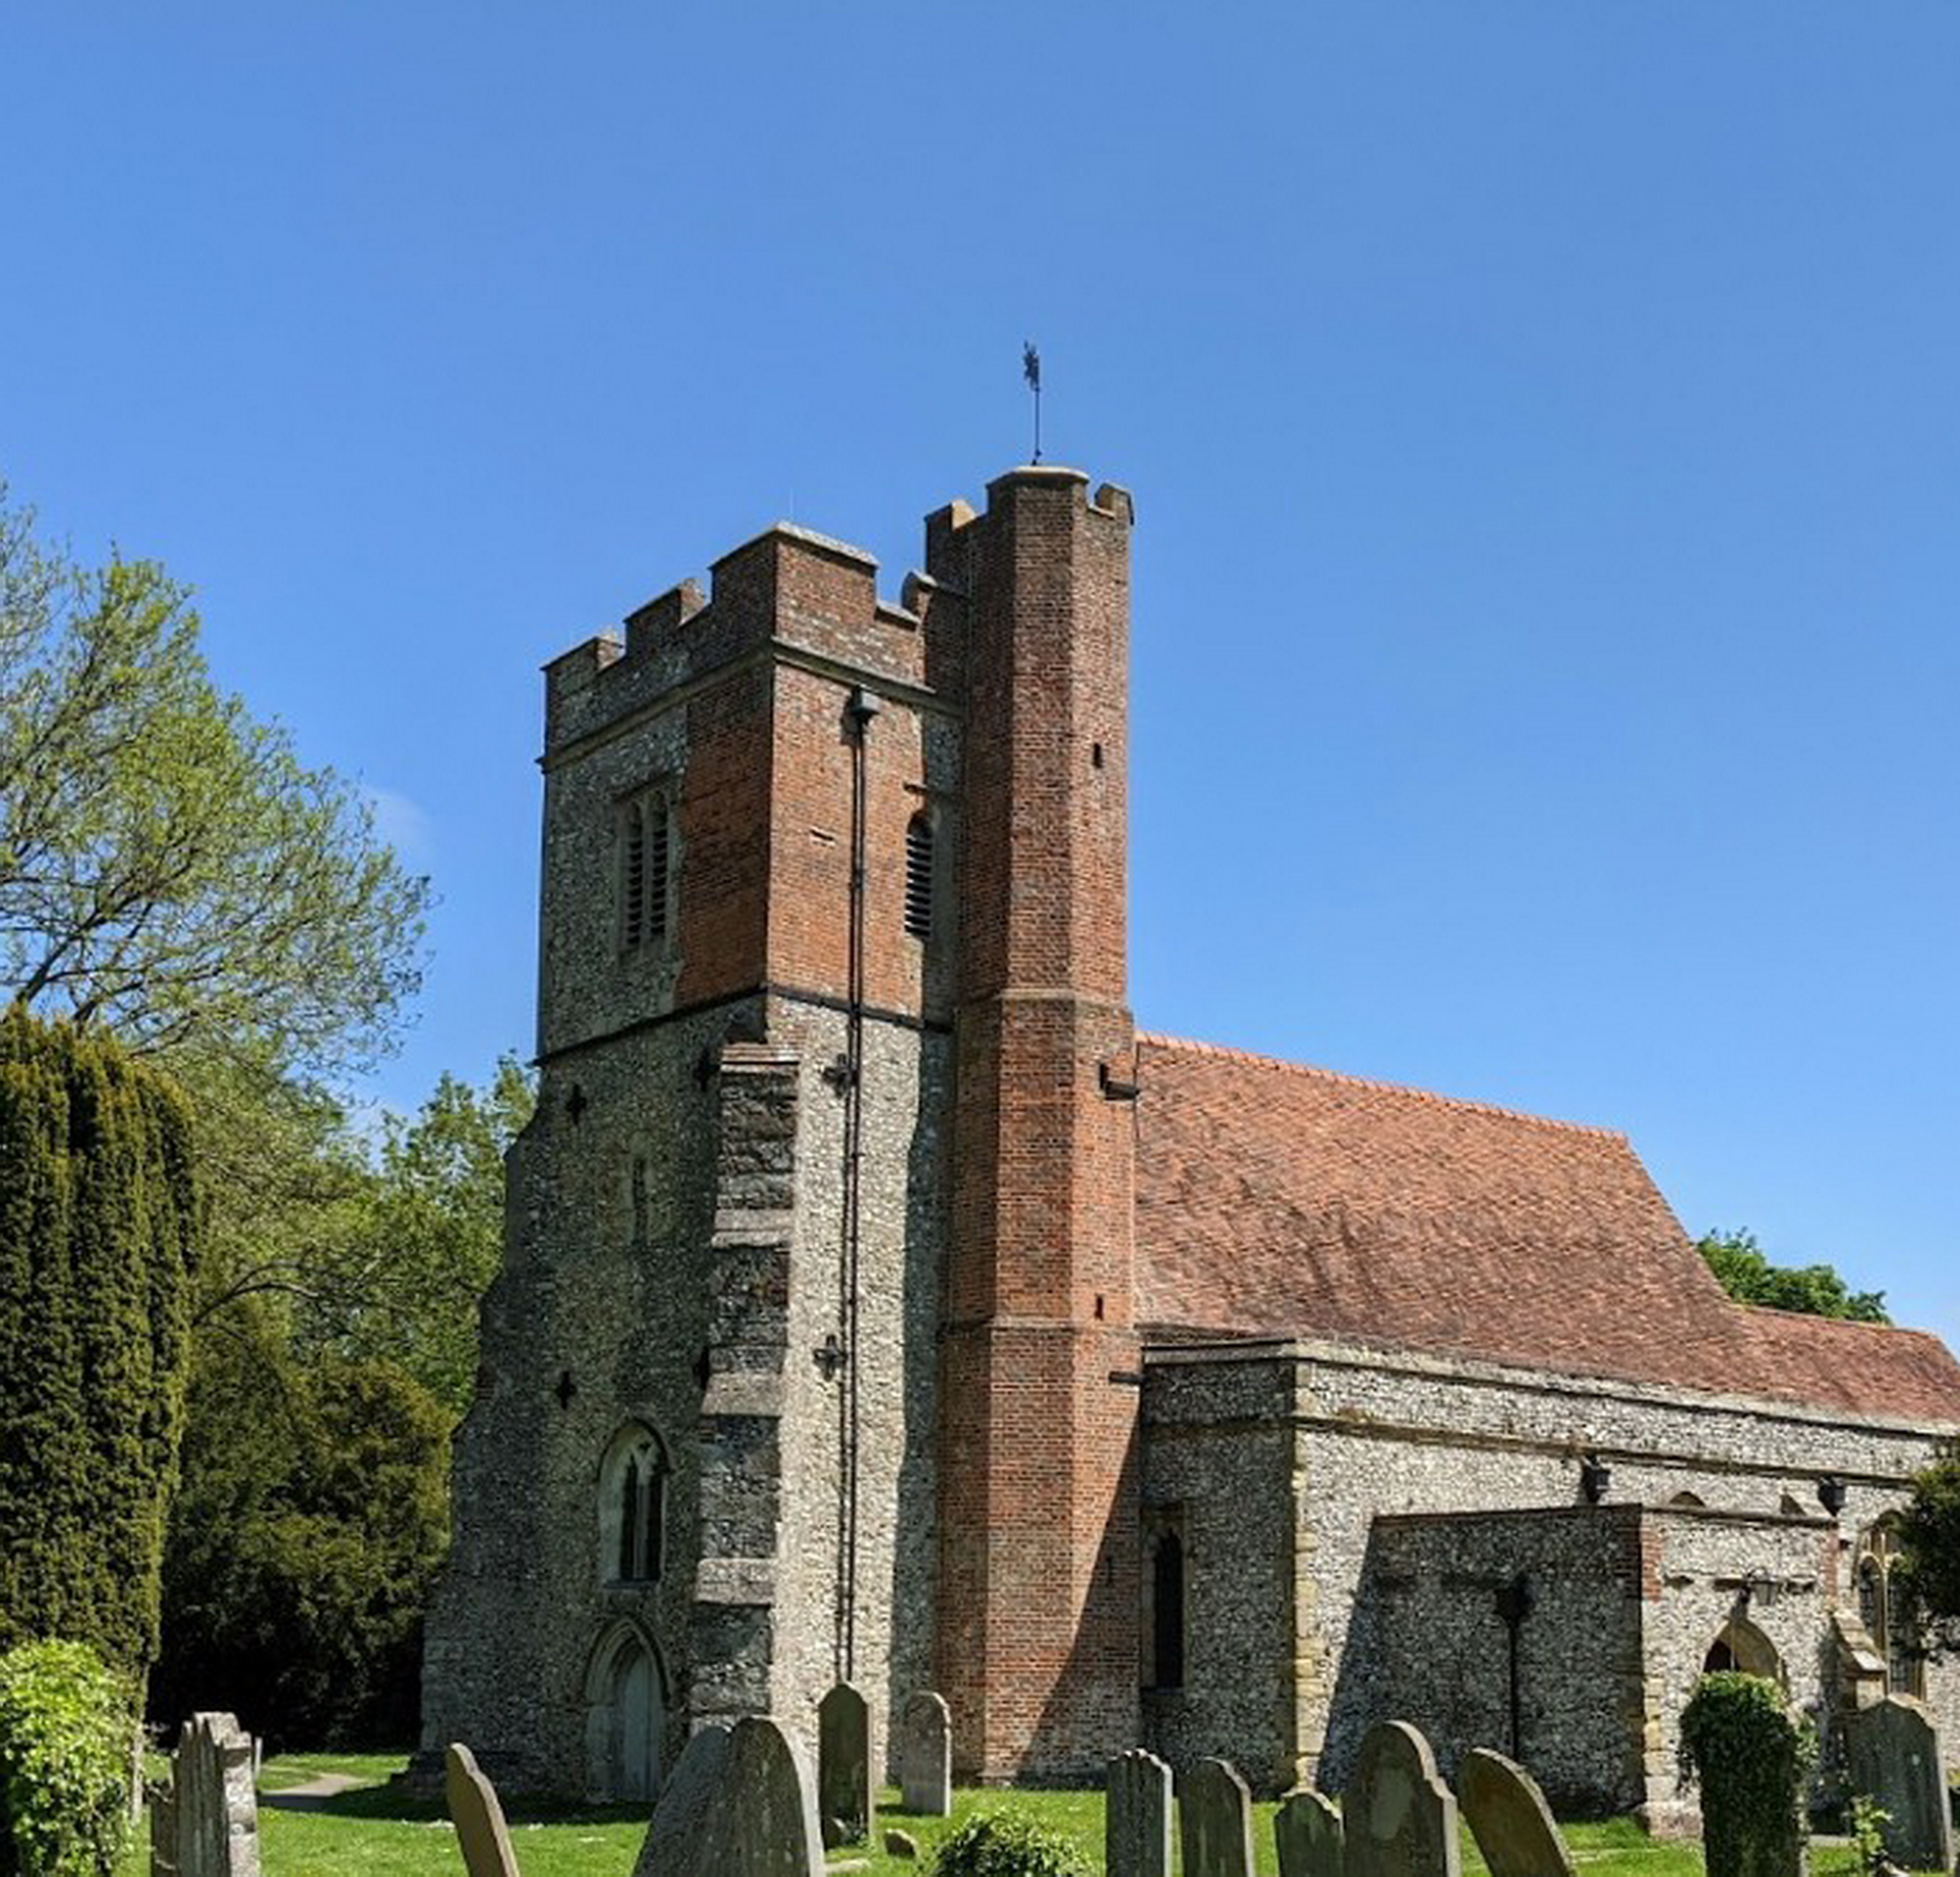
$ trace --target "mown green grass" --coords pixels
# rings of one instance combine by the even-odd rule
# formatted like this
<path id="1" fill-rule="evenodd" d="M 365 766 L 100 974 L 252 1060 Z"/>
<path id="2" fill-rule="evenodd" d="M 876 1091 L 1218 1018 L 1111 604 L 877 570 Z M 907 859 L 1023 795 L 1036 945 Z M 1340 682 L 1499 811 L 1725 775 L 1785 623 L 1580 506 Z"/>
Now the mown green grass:
<path id="1" fill-rule="evenodd" d="M 263 1877 L 463 1877 L 464 1866 L 441 1800 L 407 1798 L 384 1783 L 405 1762 L 398 1756 L 295 1754 L 269 1760 L 262 1771 L 262 1791 L 274 1796 L 326 1773 L 351 1776 L 363 1783 L 306 1812 L 262 1805 L 260 1824 Z M 899 1809 L 895 1790 L 883 1795 L 879 1830 L 904 1830 L 920 1845 L 918 1863 L 886 1855 L 880 1845 L 847 1848 L 831 1859 L 867 1859 L 864 1877 L 922 1877 L 940 1841 L 965 1818 L 982 1811 L 1025 1809 L 1080 1847 L 1094 1870 L 1102 1870 L 1102 1803 L 1100 1793 L 961 1790 L 950 1819 L 916 1818 Z M 629 1877 L 647 1828 L 645 1807 L 534 1812 L 515 1802 L 508 1807 L 514 1847 L 523 1877 Z M 1698 1844 L 1650 1840 L 1631 1818 L 1567 1824 L 1565 1833 L 1582 1877 L 1704 1877 Z M 1847 1846 L 1818 1843 L 1812 1850 L 1812 1877 L 1855 1877 L 1855 1860 Z M 1255 1844 L 1260 1877 L 1278 1877 L 1270 1802 L 1255 1807 Z M 1467 1831 L 1463 1838 L 1463 1877 L 1489 1877 Z"/>

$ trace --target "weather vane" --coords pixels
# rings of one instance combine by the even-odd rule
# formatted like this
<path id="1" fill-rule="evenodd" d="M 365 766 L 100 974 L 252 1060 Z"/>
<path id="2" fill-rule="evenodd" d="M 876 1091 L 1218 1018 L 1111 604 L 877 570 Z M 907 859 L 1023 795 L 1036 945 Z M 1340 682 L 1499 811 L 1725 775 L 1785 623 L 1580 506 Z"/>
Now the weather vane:
<path id="1" fill-rule="evenodd" d="M 1041 460 L 1040 421 L 1041 366 L 1039 352 L 1032 342 L 1025 342 L 1023 348 L 1023 365 L 1024 379 L 1032 393 L 1034 445 L 1032 461 L 1038 464 Z"/>

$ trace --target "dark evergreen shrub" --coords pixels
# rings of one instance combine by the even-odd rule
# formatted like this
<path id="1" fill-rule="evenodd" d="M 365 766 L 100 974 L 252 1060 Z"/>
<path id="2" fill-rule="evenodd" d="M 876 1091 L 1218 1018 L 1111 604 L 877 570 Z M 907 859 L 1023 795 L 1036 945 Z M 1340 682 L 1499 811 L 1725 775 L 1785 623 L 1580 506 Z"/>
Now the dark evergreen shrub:
<path id="1" fill-rule="evenodd" d="M 1680 1753 L 1684 1777 L 1700 1786 L 1707 1877 L 1794 1877 L 1800 1869 L 1804 1834 L 1800 1799 L 1815 1755 L 1811 1731 L 1790 1713 L 1783 1689 L 1768 1679 L 1729 1671 L 1703 1676 L 1682 1715 Z"/>
<path id="2" fill-rule="evenodd" d="M 39 1024 L 16 1008 L 0 1015 L 0 1645 L 59 1636 L 91 1643 L 111 1665 L 139 1677 L 157 1647 L 159 1562 L 183 1419 L 191 1277 L 197 1221 L 186 1107 L 171 1085 L 101 1037 Z"/>
<path id="3" fill-rule="evenodd" d="M 0 1877 L 112 1877 L 128 1835 L 133 1712 L 128 1688 L 85 1644 L 45 1640 L 21 1646 L 0 1656 Z"/>

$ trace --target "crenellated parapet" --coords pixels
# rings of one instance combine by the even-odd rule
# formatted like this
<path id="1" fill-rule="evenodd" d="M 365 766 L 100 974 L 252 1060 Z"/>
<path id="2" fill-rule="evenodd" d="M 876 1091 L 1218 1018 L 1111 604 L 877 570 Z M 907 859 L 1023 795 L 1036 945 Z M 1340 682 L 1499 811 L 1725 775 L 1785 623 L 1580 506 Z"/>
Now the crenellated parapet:
<path id="1" fill-rule="evenodd" d="M 622 630 L 609 628 L 546 664 L 546 763 L 663 696 L 767 649 L 785 657 L 902 690 L 933 693 L 952 702 L 959 690 L 965 627 L 963 594 L 956 584 L 927 573 L 909 573 L 896 603 L 878 594 L 877 559 L 856 546 L 781 521 L 712 562 L 706 592 L 694 578 L 685 579 L 625 616 Z"/>

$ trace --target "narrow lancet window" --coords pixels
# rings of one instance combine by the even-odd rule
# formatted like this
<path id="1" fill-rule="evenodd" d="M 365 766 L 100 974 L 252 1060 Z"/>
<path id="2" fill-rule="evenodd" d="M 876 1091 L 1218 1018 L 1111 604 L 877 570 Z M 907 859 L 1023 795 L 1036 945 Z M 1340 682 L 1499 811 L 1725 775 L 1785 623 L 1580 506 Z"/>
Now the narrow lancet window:
<path id="1" fill-rule="evenodd" d="M 645 931 L 649 941 L 657 943 L 667 937 L 670 852 L 669 815 L 664 803 L 651 800 L 641 805 L 645 821 Z"/>
<path id="2" fill-rule="evenodd" d="M 1182 1688 L 1184 1680 L 1184 1560 L 1181 1536 L 1176 1529 L 1166 1529 L 1159 1534 L 1152 1555 L 1152 1685 L 1159 1689 Z"/>
<path id="3" fill-rule="evenodd" d="M 904 920 L 905 930 L 911 936 L 924 941 L 933 935 L 934 834 L 929 815 L 923 810 L 912 817 L 906 831 Z"/>
<path id="4" fill-rule="evenodd" d="M 623 815 L 621 885 L 622 943 L 626 949 L 634 949 L 643 942 L 645 935 L 644 923 L 647 846 L 642 803 L 628 803 Z"/>

